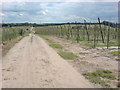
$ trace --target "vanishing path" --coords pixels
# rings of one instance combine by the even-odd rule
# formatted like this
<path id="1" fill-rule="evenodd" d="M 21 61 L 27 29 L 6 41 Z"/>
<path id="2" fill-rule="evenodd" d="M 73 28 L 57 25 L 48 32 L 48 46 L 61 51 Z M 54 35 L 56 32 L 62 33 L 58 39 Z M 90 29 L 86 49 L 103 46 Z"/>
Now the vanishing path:
<path id="1" fill-rule="evenodd" d="M 64 60 L 50 47 L 46 43 L 44 40 L 39 37 L 32 34 L 28 36 L 27 36 L 24 38 L 11 49 L 3 59 L 3 76 L 2 78 L 3 88 L 89 88 L 93 87 L 85 78 L 76 71 Z"/>

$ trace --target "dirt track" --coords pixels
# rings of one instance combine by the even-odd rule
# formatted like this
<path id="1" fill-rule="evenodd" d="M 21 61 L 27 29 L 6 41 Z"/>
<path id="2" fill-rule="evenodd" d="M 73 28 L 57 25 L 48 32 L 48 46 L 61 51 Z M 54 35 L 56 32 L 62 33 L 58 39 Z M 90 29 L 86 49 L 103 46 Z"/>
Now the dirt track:
<path id="1" fill-rule="evenodd" d="M 93 87 L 86 79 L 75 70 L 64 60 L 50 47 L 45 43 L 45 41 L 37 36 L 33 35 L 30 35 L 24 38 L 11 49 L 3 59 L 3 79 L 2 84 L 3 82 L 3 88 L 89 88 Z"/>

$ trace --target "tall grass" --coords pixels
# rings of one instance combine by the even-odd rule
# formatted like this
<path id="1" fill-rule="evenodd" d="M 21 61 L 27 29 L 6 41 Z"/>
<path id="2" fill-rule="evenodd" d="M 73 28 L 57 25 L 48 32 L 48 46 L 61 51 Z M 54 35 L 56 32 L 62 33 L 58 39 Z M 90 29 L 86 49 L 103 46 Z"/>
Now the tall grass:
<path id="1" fill-rule="evenodd" d="M 14 28 L 8 27 L 3 27 L 2 30 L 2 41 L 5 42 L 9 41 L 20 36 L 22 36 L 26 33 L 25 29 L 17 28 L 18 27 Z"/>
<path id="2" fill-rule="evenodd" d="M 26 31 L 26 26 L 25 28 L 21 27 L 23 28 L 19 27 L 2 27 L 0 31 L 0 40 L 1 40 L 0 44 L 2 44 L 2 56 L 6 55 L 6 54 L 9 50 L 10 48 L 14 46 L 15 42 L 16 43 L 29 33 L 29 31 Z"/>

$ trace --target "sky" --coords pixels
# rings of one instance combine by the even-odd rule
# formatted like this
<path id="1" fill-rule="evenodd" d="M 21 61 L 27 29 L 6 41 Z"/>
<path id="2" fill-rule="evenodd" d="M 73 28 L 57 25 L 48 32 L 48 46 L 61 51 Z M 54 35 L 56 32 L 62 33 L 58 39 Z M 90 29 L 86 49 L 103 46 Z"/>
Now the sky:
<path id="1" fill-rule="evenodd" d="M 26 22 L 33 23 L 53 23 L 70 22 L 75 22 L 75 21 L 79 22 L 83 22 L 85 18 L 88 22 L 97 22 L 97 19 L 99 16 L 102 21 L 104 20 L 113 22 L 117 22 L 118 20 L 118 4 L 117 0 L 112 0 L 109 2 L 106 0 L 102 0 L 102 2 L 98 2 L 98 0 L 93 0 L 85 2 L 82 0 L 81 1 L 75 0 L 74 2 L 66 0 L 62 1 L 58 0 L 53 2 L 54 1 L 49 1 L 44 2 L 40 1 L 35 1 L 35 0 L 30 2 L 30 1 L 23 0 L 18 2 L 14 0 L 12 2 L 5 0 L 4 2 L 0 3 L 0 5 L 2 8 L 0 12 L 0 21 L 1 19 L 3 23 L 22 23 Z"/>

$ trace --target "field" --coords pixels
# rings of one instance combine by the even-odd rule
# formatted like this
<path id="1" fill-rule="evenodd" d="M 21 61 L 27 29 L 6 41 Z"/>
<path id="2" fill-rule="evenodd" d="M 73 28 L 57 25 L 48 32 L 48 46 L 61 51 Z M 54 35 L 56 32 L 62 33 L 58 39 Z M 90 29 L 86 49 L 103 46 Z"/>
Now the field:
<path id="1" fill-rule="evenodd" d="M 101 24 L 90 25 L 84 24 L 86 25 L 76 24 L 66 24 L 62 25 L 38 27 L 34 27 L 35 33 L 40 35 L 41 37 L 46 36 L 47 39 L 48 37 L 51 42 L 51 40 L 57 42 L 56 44 L 58 44 L 64 46 L 63 50 L 59 49 L 56 50 L 61 57 L 68 60 L 68 63 L 70 63 L 77 70 L 84 75 L 84 73 L 88 73 L 93 72 L 93 73 L 97 70 L 103 70 L 106 68 L 111 71 L 115 74 L 117 69 L 114 71 L 113 69 L 111 70 L 109 66 L 108 68 L 102 64 L 110 65 L 111 66 L 110 62 L 108 63 L 106 63 L 107 58 L 105 58 L 104 57 L 103 55 L 100 55 L 104 52 L 107 52 L 108 54 L 108 55 L 104 53 L 105 56 L 109 56 L 108 57 L 114 60 L 115 59 L 111 58 L 112 56 L 115 58 L 113 55 L 117 56 L 118 55 L 119 55 L 118 47 L 119 45 L 118 39 L 119 37 L 119 28 L 115 26 L 113 27 Z M 113 84 L 107 83 L 113 81 L 107 79 L 105 81 L 100 79 L 102 77 L 97 76 L 97 78 L 94 76 L 90 77 L 87 77 L 92 83 L 99 84 L 103 87 L 111 87 L 112 85 Z M 78 49 L 78 50 L 82 47 L 87 48 L 87 47 L 92 48 L 96 48 L 101 50 L 105 50 L 103 52 L 99 52 L 101 54 L 96 56 L 96 54 L 92 53 L 90 53 L 94 55 L 88 56 L 86 55 L 89 55 L 88 52 L 82 52 L 85 50 L 80 51 L 74 51 L 74 50 L 73 48 L 72 50 L 72 45 L 75 49 L 77 47 Z M 71 43 L 78 43 L 78 45 L 80 44 L 80 46 L 74 47 L 74 44 L 70 44 L 67 47 L 64 41 L 64 40 L 71 41 L 73 42 Z M 98 57 L 99 62 L 95 60 L 97 59 L 91 57 L 93 57 Z M 82 58 L 82 62 L 80 57 L 85 57 L 84 59 Z M 86 67 L 89 69 L 86 69 L 85 65 L 90 65 L 88 66 Z M 91 52 L 91 49 L 87 49 L 87 50 Z M 81 70 L 79 69 L 80 67 L 84 69 Z M 96 49 L 94 52 L 97 53 Z M 72 62 L 71 60 L 69 61 L 72 57 Z M 100 62 L 99 61 L 101 61 L 101 65 L 100 66 Z M 103 58 L 104 58 L 102 61 L 101 59 Z M 94 64 L 92 63 L 96 63 L 97 64 Z M 106 78 L 103 78 L 101 79 L 105 79 Z M 54 47 L 53 47 L 51 48 L 56 48 Z M 75 53 L 75 57 L 74 55 Z M 114 68 L 116 67 L 112 67 Z M 115 77 L 117 77 L 116 75 Z M 114 83 L 116 83 L 115 81 Z M 94 60 L 91 60 L 92 59 Z M 88 61 L 89 60 L 91 61 Z M 109 75 L 108 76 L 109 78 Z M 92 64 L 92 66 L 91 65 Z"/>
<path id="2" fill-rule="evenodd" d="M 114 27 L 101 24 L 91 24 L 93 25 L 85 24 L 71 24 L 67 23 L 69 24 L 59 25 L 39 26 L 35 27 L 29 26 L 5 27 L 1 28 L 1 33 L 2 33 L 0 37 L 2 40 L 1 44 L 2 48 L 3 56 L 3 87 L 11 87 L 18 88 L 22 87 L 26 88 L 30 87 L 35 88 L 61 87 L 65 88 L 66 87 L 78 87 L 82 88 L 91 87 L 98 88 L 96 87 L 103 88 L 117 87 L 119 86 L 118 81 L 118 58 L 119 52 L 117 48 L 118 48 L 119 44 L 118 40 L 119 36 L 119 28 L 115 26 Z M 70 84 L 69 79 L 70 80 L 75 83 L 74 84 Z M 64 84 L 62 84 L 64 79 L 65 80 Z"/>
<path id="3" fill-rule="evenodd" d="M 87 0 L 89 1 L 81 0 L 58 0 L 42 1 L 38 0 L 37 2 L 34 0 L 33 1 L 29 0 L 3 0 L 0 4 L 2 10 L 0 13 L 0 21 L 1 19 L 0 28 L 0 89 L 24 89 L 50 89 L 48 88 L 58 90 L 62 88 L 69 89 L 69 88 L 78 89 L 90 88 L 95 90 L 98 89 L 102 90 L 104 89 L 113 90 L 113 89 L 117 90 L 120 86 L 120 72 L 119 67 L 120 53 L 119 49 L 120 43 L 120 25 L 119 10 L 120 3 L 116 2 L 119 0 L 110 1 L 106 0 L 97 1 L 99 0 Z"/>
<path id="4" fill-rule="evenodd" d="M 119 36 L 118 31 L 119 31 L 117 27 L 112 27 L 104 25 L 98 24 L 94 25 L 90 25 L 84 24 L 86 25 L 76 24 L 67 24 L 63 25 L 49 26 L 39 27 L 35 27 L 36 34 L 45 35 L 53 35 L 58 37 L 67 39 L 68 40 L 72 40 L 78 42 L 83 42 L 86 46 L 97 47 L 107 47 L 107 48 L 111 46 L 118 46 L 118 34 Z"/>

